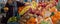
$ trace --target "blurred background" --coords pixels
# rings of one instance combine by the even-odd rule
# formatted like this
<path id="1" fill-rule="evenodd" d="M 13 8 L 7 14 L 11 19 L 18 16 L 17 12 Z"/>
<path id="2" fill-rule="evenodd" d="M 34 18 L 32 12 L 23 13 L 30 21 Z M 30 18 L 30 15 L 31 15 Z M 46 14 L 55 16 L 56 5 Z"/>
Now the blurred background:
<path id="1" fill-rule="evenodd" d="M 58 14 L 57 17 L 55 16 L 55 13 L 57 14 L 57 13 L 60 14 L 60 0 L 0 0 L 0 24 L 10 24 L 11 23 L 11 24 L 19 24 L 19 23 L 22 24 L 22 22 L 20 23 L 20 17 L 23 20 L 22 17 L 24 17 L 24 16 L 29 16 L 30 17 L 30 14 L 29 13 L 30 13 L 30 11 L 31 11 L 32 15 L 35 15 L 36 14 L 38 19 L 38 15 L 39 15 L 43 17 L 42 19 L 45 18 L 45 15 L 39 14 L 38 13 L 40 13 L 41 10 L 43 11 L 41 13 L 44 12 L 42 9 L 45 9 L 46 10 L 45 8 L 47 6 L 47 9 L 51 9 L 50 11 L 52 11 L 51 13 L 53 13 L 52 15 L 53 15 L 52 17 L 51 17 L 48 15 L 49 17 L 52 18 L 52 20 L 56 17 L 57 19 L 55 19 L 56 20 L 59 19 L 58 22 L 53 21 L 53 24 L 56 24 L 57 23 L 57 24 L 60 24 L 60 18 L 58 18 L 58 16 L 60 17 Z M 42 9 L 37 11 L 38 8 L 42 7 Z M 47 13 L 50 13 L 50 12 L 47 11 L 47 13 L 46 13 L 47 14 Z M 36 11 L 35 11 L 35 8 L 36 8 Z M 34 23 L 31 23 L 31 24 L 34 24 Z M 49 6 L 49 4 L 51 5 Z M 51 7 L 53 7 L 52 9 Z M 25 12 L 24 10 L 26 10 Z M 54 16 L 54 18 L 52 18 Z M 10 18 L 12 19 L 10 20 Z M 34 22 L 34 20 L 32 20 Z M 30 10 L 33 9 L 33 10 Z M 28 17 L 25 17 L 28 18 Z M 26 23 L 29 24 L 29 23 Z M 45 6 L 45 5 L 47 5 Z M 30 8 L 32 8 L 30 9 Z M 56 11 L 56 10 L 58 10 Z M 40 11 L 38 12 L 38 11 Z M 35 13 L 35 12 L 37 12 Z M 25 14 L 25 13 L 27 13 Z M 29 20 L 28 21 L 29 22 Z M 24 23 L 24 24 L 26 24 Z M 36 13 L 37 13 L 37 14 Z M 54 15 L 53 14 L 54 14 Z M 46 15 L 47 16 L 47 15 Z M 35 16 L 34 16 L 35 17 Z M 36 24 L 36 23 L 35 24 Z"/>

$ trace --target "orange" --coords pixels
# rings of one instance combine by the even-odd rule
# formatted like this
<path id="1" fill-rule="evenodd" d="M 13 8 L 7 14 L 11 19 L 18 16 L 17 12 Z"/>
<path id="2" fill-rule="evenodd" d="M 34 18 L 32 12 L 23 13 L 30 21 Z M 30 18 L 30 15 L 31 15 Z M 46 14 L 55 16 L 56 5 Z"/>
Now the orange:
<path id="1" fill-rule="evenodd" d="M 36 24 L 36 19 L 35 21 L 36 18 L 31 17 L 27 22 L 27 24 Z"/>

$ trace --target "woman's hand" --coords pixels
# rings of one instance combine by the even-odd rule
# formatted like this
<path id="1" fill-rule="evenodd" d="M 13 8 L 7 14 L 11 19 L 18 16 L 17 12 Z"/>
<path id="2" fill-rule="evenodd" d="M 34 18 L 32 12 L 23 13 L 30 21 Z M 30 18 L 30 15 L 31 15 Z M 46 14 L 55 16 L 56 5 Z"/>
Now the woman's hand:
<path id="1" fill-rule="evenodd" d="M 4 7 L 4 12 L 8 12 L 9 8 L 8 10 L 8 7 Z"/>

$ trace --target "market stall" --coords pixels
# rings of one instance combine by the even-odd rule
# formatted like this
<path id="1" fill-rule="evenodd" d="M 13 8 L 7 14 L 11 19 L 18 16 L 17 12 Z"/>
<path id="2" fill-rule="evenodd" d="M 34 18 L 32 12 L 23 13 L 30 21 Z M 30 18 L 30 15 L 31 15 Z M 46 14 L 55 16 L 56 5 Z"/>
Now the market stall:
<path id="1" fill-rule="evenodd" d="M 25 6 L 18 7 L 18 12 L 17 10 L 18 14 L 18 18 L 17 16 L 13 16 L 9 18 L 7 23 L 10 24 L 20 24 L 18 23 L 23 24 L 60 24 L 59 21 L 60 23 L 60 10 L 59 12 L 57 8 L 60 8 L 59 6 L 58 6 L 60 2 L 57 1 L 59 0 L 21 0 L 21 2 L 25 1 L 24 4 L 25 2 Z M 7 9 L 3 9 L 7 11 L 8 10 L 9 10 L 6 6 L 5 8 Z M 17 6 L 13 7 L 16 8 L 16 7 Z M 15 9 L 14 11 L 16 11 Z"/>

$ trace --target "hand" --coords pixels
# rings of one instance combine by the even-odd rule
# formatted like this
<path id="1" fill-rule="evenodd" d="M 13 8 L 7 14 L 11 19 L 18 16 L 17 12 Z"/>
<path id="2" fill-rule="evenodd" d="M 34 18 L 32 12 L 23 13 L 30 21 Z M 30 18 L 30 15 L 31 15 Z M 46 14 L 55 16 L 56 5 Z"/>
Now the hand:
<path id="1" fill-rule="evenodd" d="M 9 8 L 8 10 L 8 7 L 4 7 L 4 12 L 8 12 Z"/>

